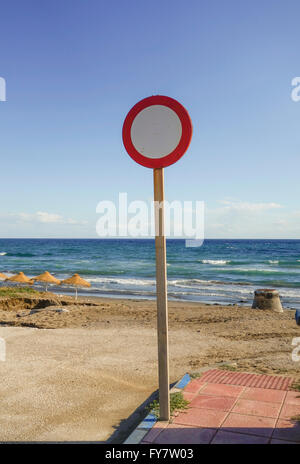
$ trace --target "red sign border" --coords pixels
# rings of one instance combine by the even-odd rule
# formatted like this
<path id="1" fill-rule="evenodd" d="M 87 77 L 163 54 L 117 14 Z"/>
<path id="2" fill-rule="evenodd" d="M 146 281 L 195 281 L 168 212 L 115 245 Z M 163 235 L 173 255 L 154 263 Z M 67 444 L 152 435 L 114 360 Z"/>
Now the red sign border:
<path id="1" fill-rule="evenodd" d="M 191 119 L 186 109 L 176 100 L 170 97 L 158 95 L 155 96 L 147 97 L 134 105 L 127 115 L 124 122 L 122 132 L 123 143 L 126 150 L 132 159 L 142 166 L 150 168 L 162 168 L 173 164 L 179 160 L 184 154 L 188 148 L 192 137 L 192 124 Z M 132 142 L 131 137 L 131 128 L 134 120 L 138 113 L 151 105 L 161 105 L 166 106 L 174 111 L 180 119 L 182 126 L 182 133 L 181 138 L 177 146 L 170 154 L 158 159 L 147 158 L 137 151 Z"/>

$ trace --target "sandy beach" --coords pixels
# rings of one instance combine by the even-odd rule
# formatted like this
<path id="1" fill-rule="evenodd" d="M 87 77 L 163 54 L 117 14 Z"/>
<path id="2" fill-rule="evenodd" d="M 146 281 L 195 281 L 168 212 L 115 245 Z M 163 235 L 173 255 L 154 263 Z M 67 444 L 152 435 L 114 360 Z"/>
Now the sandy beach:
<path id="1" fill-rule="evenodd" d="M 75 302 L 74 298 L 43 293 L 38 296 L 0 299 L 0 336 L 6 340 L 7 360 L 0 363 L 1 386 L 0 441 L 104 441 L 111 439 L 118 442 L 122 440 L 138 416 L 134 416 L 131 421 L 125 422 L 134 412 L 157 388 L 156 306 L 154 301 L 82 298 Z M 261 373 L 292 374 L 296 379 L 300 380 L 300 365 L 291 360 L 292 338 L 300 335 L 294 320 L 294 311 L 287 310 L 280 314 L 264 311 L 252 310 L 248 307 L 208 305 L 183 302 L 169 302 L 170 353 L 170 381 L 175 382 L 186 372 L 196 372 L 202 368 L 224 362 L 233 363 L 231 368 Z M 57 312 L 57 308 L 63 308 L 67 312 Z M 120 432 L 115 433 L 121 424 Z"/>

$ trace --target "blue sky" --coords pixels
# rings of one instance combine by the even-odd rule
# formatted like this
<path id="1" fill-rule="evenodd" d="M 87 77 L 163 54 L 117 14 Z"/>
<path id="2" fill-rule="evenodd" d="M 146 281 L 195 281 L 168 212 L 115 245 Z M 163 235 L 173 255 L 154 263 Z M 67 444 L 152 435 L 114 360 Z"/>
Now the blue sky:
<path id="1" fill-rule="evenodd" d="M 300 162 L 300 104 L 291 100 L 291 80 L 300 74 L 299 46 L 300 42 L 300 3 L 296 0 L 213 1 L 141 0 L 116 1 L 88 0 L 33 0 L 21 1 L 10 0 L 1 2 L 0 57 L 0 74 L 7 82 L 7 102 L 0 102 L 0 154 L 1 158 L 0 209 L 0 237 L 96 237 L 96 206 L 100 200 L 116 200 L 119 192 L 127 192 L 129 200 L 152 198 L 152 171 L 135 164 L 124 151 L 121 138 L 121 127 L 128 110 L 140 99 L 153 94 L 163 94 L 178 99 L 190 112 L 194 129 L 192 144 L 183 158 L 165 171 L 167 200 L 204 200 L 206 205 L 205 236 L 211 238 L 300 238 L 299 174 Z"/>

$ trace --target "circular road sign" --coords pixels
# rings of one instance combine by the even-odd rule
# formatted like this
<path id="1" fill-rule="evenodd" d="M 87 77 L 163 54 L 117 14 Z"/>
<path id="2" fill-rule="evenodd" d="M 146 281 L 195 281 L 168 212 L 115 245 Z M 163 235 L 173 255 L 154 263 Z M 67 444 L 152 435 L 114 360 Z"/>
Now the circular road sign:
<path id="1" fill-rule="evenodd" d="M 178 161 L 186 151 L 190 143 L 192 135 L 192 125 L 190 117 L 186 109 L 176 100 L 166 96 L 161 96 L 157 95 L 146 98 L 140 101 L 130 110 L 125 119 L 122 132 L 124 145 L 126 150 L 133 160 L 142 165 L 149 168 L 161 168 L 166 167 Z"/>

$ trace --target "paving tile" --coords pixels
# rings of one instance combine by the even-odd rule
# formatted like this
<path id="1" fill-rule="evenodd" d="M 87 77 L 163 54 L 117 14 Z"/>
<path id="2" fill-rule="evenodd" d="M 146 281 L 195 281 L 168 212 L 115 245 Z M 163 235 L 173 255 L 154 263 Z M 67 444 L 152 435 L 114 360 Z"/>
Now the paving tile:
<path id="1" fill-rule="evenodd" d="M 236 400 L 236 398 L 217 396 L 211 396 L 202 394 L 198 394 L 190 403 L 190 407 L 209 409 L 218 409 L 224 411 L 230 411 L 234 404 Z"/>
<path id="2" fill-rule="evenodd" d="M 271 436 L 276 423 L 276 419 L 251 415 L 247 415 L 241 414 L 230 413 L 222 425 L 222 429 L 235 429 L 234 432 L 249 434 L 253 435 L 270 437 Z M 232 432 L 234 430 L 228 430 Z"/>
<path id="3" fill-rule="evenodd" d="M 196 392 L 190 392 L 185 391 L 181 392 L 183 393 L 184 400 L 185 399 L 188 401 L 192 401 L 196 396 Z"/>
<path id="4" fill-rule="evenodd" d="M 152 443 L 159 434 L 166 428 L 169 423 L 170 422 L 164 421 L 157 421 L 150 431 L 147 433 L 143 439 L 143 441 L 150 443 Z"/>
<path id="5" fill-rule="evenodd" d="M 272 376 L 259 376 L 254 374 L 238 373 L 226 373 L 215 370 L 205 378 L 201 377 L 188 382 L 188 375 L 184 376 L 178 384 L 181 388 L 185 399 L 190 402 L 189 409 L 176 413 L 172 423 L 155 421 L 154 415 L 149 414 L 140 425 L 127 439 L 125 443 L 131 444 L 139 442 L 143 444 L 203 444 L 208 443 L 221 444 L 265 444 L 269 442 L 273 444 L 300 444 L 300 423 L 292 420 L 291 417 L 300 415 L 300 392 L 288 391 L 288 383 L 291 379 Z"/>
<path id="6" fill-rule="evenodd" d="M 187 385 L 184 389 L 184 391 L 189 392 L 195 392 L 195 393 L 199 391 L 204 385 L 204 383 L 203 382 L 196 379 L 187 384 Z"/>
<path id="7" fill-rule="evenodd" d="M 299 416 L 300 414 L 300 405 L 290 404 L 284 404 L 281 411 L 280 416 L 281 419 L 285 419 L 289 420 L 290 419 L 294 416 Z"/>
<path id="8" fill-rule="evenodd" d="M 294 441 L 300 443 L 300 423 L 298 422 L 287 420 L 283 420 L 279 419 L 277 422 L 276 427 L 273 433 L 272 439 L 280 439 L 288 441 Z"/>
<path id="9" fill-rule="evenodd" d="M 218 431 L 212 442 L 212 444 L 267 444 L 269 440 L 269 438 L 265 437 L 258 437 L 258 436 L 242 434 L 223 430 L 219 430 L 221 431 Z"/>
<path id="10" fill-rule="evenodd" d="M 289 387 L 293 380 L 291 377 L 286 377 L 270 375 L 255 375 L 252 380 L 248 383 L 247 384 L 248 387 L 252 387 L 270 389 L 285 391 L 286 391 L 290 388 Z"/>
<path id="11" fill-rule="evenodd" d="M 289 391 L 288 393 L 287 391 L 286 401 L 285 399 L 285 404 L 291 404 L 300 405 L 300 392 L 293 391 Z"/>
<path id="12" fill-rule="evenodd" d="M 218 369 L 213 369 L 206 372 L 202 375 L 202 380 L 213 383 L 236 385 L 241 385 L 251 387 L 256 387 L 274 389 L 278 390 L 287 391 L 292 383 L 294 378 L 288 377 L 277 376 L 267 375 L 261 375 L 248 373 L 238 372 L 230 372 Z"/>
<path id="13" fill-rule="evenodd" d="M 265 417 L 277 418 L 280 410 L 281 405 L 278 403 L 269 403 L 260 401 L 256 401 L 243 399 L 239 399 L 231 412 L 248 415 L 254 415 L 258 416 Z"/>
<path id="14" fill-rule="evenodd" d="M 215 409 L 207 409 L 191 408 L 185 412 L 181 412 L 174 420 L 173 422 L 179 424 L 194 426 L 205 427 L 210 427 L 215 428 L 220 426 L 228 413 L 227 412 Z"/>
<path id="15" fill-rule="evenodd" d="M 206 444 L 210 443 L 217 431 L 217 429 L 207 428 L 202 428 L 192 427 L 176 424 L 171 424 L 163 430 L 155 440 L 154 443 L 159 444 Z"/>
<path id="16" fill-rule="evenodd" d="M 201 393 L 209 395 L 223 396 L 230 397 L 238 397 L 245 387 L 241 386 L 218 384 L 210 383 L 205 386 L 201 389 Z"/>
<path id="17" fill-rule="evenodd" d="M 275 390 L 270 389 L 258 388 L 246 387 L 244 391 L 239 398 L 244 399 L 259 401 L 275 403 L 282 403 L 283 400 L 286 394 L 286 392 L 285 391 Z"/>
<path id="18" fill-rule="evenodd" d="M 205 381 L 213 383 L 218 383 L 236 385 L 247 385 L 250 380 L 254 378 L 254 375 L 252 374 L 240 372 L 234 372 L 223 370 L 218 369 L 214 369 L 205 373 L 202 377 Z"/>

